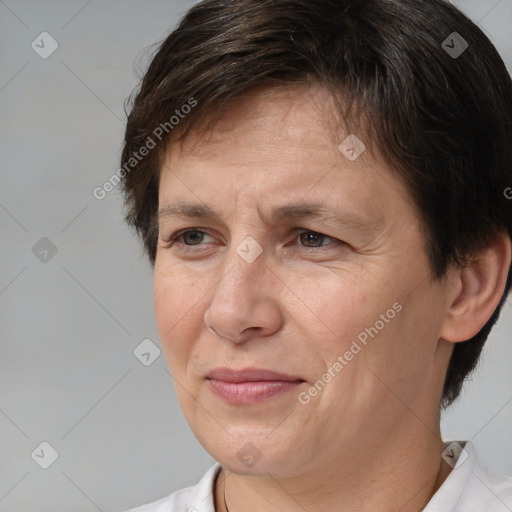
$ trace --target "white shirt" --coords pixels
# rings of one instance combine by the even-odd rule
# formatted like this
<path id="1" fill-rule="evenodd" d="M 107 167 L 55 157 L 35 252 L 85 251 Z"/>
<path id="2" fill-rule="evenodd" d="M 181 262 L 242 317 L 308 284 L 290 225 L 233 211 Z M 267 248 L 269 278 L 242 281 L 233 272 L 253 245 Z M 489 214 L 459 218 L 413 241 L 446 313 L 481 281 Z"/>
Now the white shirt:
<path id="1" fill-rule="evenodd" d="M 464 448 L 459 454 L 448 450 L 452 442 L 445 442 L 449 455 L 454 456 L 450 465 L 454 466 L 447 478 L 431 499 L 423 512 L 512 512 L 512 478 L 484 466 L 477 460 L 472 442 L 466 441 L 458 441 L 459 446 Z M 207 471 L 196 485 L 181 489 L 163 498 L 145 505 L 130 509 L 124 512 L 215 512 L 213 497 L 213 491 L 216 478 L 221 469 L 221 465 L 217 463 Z"/>

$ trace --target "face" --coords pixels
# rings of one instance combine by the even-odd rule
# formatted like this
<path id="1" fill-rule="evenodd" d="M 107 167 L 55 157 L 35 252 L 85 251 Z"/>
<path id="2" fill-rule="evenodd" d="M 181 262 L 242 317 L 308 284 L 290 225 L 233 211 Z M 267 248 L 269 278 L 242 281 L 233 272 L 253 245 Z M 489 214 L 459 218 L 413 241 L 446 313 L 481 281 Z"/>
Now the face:
<path id="1" fill-rule="evenodd" d="M 439 332 L 447 302 L 443 286 L 431 281 L 419 218 L 403 187 L 377 155 L 365 150 L 354 160 L 350 149 L 344 153 L 337 147 L 350 134 L 341 132 L 337 140 L 327 126 L 328 98 L 323 90 L 314 86 L 256 93 L 233 105 L 207 137 L 186 139 L 184 143 L 171 145 L 161 170 L 159 189 L 160 227 L 154 274 L 154 295 L 157 326 L 183 414 L 200 443 L 224 467 L 241 474 L 288 476 L 342 463 L 347 454 L 370 449 L 389 435 L 409 426 L 412 417 L 420 417 L 425 424 L 433 422 L 445 364 L 437 354 Z M 222 368 L 236 370 L 263 369 L 288 375 L 292 382 L 270 377 L 273 383 L 226 383 L 222 375 L 210 380 L 212 370 Z M 200 208 L 177 211 L 177 204 L 196 205 Z"/>

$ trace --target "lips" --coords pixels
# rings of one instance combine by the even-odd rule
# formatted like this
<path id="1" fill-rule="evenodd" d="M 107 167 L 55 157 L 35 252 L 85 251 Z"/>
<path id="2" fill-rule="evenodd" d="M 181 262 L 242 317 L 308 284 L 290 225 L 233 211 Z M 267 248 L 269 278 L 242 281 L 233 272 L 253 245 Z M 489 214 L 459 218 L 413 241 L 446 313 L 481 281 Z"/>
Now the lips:
<path id="1" fill-rule="evenodd" d="M 218 368 L 213 370 L 208 374 L 207 378 L 210 379 L 234 383 L 248 382 L 269 381 L 294 382 L 303 382 L 304 380 L 297 376 L 293 376 L 265 369 L 249 368 L 248 369 L 234 370 L 227 368 Z"/>
<path id="2" fill-rule="evenodd" d="M 216 395 L 233 404 L 248 404 L 260 402 L 274 396 L 279 395 L 294 390 L 305 381 L 299 377 L 263 369 L 251 369 L 234 370 L 227 368 L 217 368 L 209 373 L 207 377 L 211 389 Z"/>

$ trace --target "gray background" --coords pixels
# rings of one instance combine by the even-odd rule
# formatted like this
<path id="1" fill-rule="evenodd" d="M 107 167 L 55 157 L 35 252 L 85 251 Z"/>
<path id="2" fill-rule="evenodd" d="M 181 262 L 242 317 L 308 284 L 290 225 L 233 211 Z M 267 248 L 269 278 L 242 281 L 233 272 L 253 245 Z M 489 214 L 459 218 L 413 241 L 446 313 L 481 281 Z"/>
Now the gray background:
<path id="1" fill-rule="evenodd" d="M 133 70 L 148 63 L 146 47 L 163 39 L 193 2 L 164 0 L 138 1 L 0 1 L 0 170 L 0 224 L 2 239 L 0 246 L 0 435 L 0 511 L 121 511 L 156 499 L 196 482 L 214 461 L 195 440 L 178 407 L 163 352 L 147 367 L 134 356 L 134 349 L 147 337 L 160 347 L 153 314 L 151 268 L 143 256 L 138 241 L 121 220 L 121 195 L 115 190 L 100 202 L 91 193 L 117 170 L 124 127 L 123 101 L 138 82 Z M 461 401 L 443 417 L 443 436 L 450 440 L 472 439 L 483 462 L 512 475 L 512 385 L 511 358 L 512 306 L 511 297 L 486 347 L 481 367 L 467 384 Z M 478 0 L 455 2 L 484 29 L 512 69 L 512 0 Z M 43 60 L 30 45 L 45 30 L 60 44 L 51 56 Z M 41 262 L 31 249 L 45 236 L 57 247 L 57 253 Z M 58 459 L 45 470 L 36 463 L 50 456 L 38 445 L 45 440 L 58 452 Z"/>

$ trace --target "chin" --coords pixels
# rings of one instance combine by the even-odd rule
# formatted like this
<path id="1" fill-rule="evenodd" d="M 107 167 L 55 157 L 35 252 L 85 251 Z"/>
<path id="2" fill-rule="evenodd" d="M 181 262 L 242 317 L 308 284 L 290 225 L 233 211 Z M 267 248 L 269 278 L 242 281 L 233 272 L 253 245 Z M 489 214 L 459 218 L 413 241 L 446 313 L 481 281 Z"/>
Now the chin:
<path id="1" fill-rule="evenodd" d="M 262 477 L 267 477 L 271 475 L 275 477 L 291 477 L 302 464 L 298 459 L 299 454 L 296 447 L 274 442 L 273 443 L 265 442 L 265 435 L 261 437 L 261 442 L 257 441 L 258 436 L 248 432 L 244 437 L 239 434 L 235 437 L 227 435 L 222 441 L 201 443 L 207 452 L 227 470 L 240 475 Z"/>

